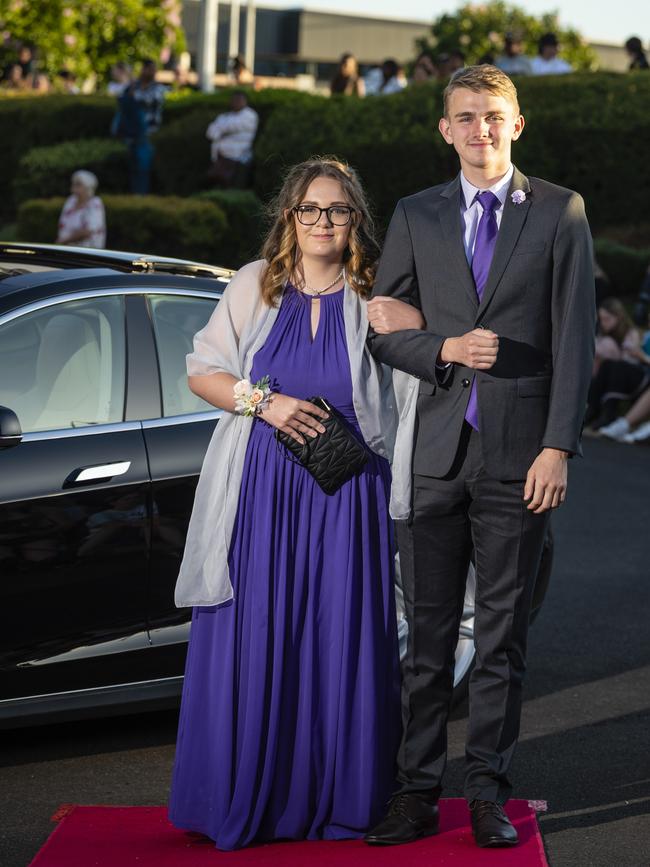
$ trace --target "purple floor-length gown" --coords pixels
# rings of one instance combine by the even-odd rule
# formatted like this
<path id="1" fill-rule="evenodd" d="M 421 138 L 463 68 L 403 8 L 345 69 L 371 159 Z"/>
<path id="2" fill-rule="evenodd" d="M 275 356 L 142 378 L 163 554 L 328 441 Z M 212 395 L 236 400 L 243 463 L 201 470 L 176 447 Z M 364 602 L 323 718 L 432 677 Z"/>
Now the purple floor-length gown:
<path id="1" fill-rule="evenodd" d="M 219 606 L 194 609 L 169 810 L 174 825 L 206 834 L 223 850 L 275 839 L 336 839 L 358 836 L 379 819 L 392 788 L 399 727 L 398 650 L 394 599 L 391 525 L 388 513 L 389 467 L 385 460 L 371 453 L 365 469 L 331 496 L 324 494 L 304 468 L 291 462 L 277 446 L 272 427 L 255 419 L 248 447 L 229 560 L 235 600 Z M 356 427 L 343 314 L 343 291 L 322 297 L 319 327 L 312 341 L 309 300 L 289 287 L 267 341 L 254 358 L 251 382 L 269 374 L 276 390 L 304 399 L 324 395 Z"/>

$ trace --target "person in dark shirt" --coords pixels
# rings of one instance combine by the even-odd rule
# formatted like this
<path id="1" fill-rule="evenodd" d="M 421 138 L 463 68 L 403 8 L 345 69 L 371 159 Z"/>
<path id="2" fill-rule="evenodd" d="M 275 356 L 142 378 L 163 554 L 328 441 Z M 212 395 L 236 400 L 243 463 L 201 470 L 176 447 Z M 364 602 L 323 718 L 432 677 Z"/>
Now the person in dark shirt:
<path id="1" fill-rule="evenodd" d="M 625 44 L 625 49 L 630 58 L 629 70 L 642 69 L 649 69 L 649 64 L 646 55 L 643 49 L 642 40 L 638 37 L 634 36 L 629 38 Z"/>

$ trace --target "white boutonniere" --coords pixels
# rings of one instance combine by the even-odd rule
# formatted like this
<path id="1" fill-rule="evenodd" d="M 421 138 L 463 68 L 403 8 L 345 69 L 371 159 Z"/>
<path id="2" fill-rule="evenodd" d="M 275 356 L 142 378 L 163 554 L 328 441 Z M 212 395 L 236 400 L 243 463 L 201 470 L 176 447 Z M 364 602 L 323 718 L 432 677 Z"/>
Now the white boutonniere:
<path id="1" fill-rule="evenodd" d="M 263 409 L 267 407 L 270 401 L 272 393 L 270 386 L 270 379 L 268 375 L 253 384 L 247 379 L 238 381 L 233 388 L 233 392 L 235 400 L 235 409 L 239 414 L 250 417 L 258 415 Z"/>
<path id="2" fill-rule="evenodd" d="M 521 204 L 526 201 L 526 194 L 523 190 L 519 189 L 514 191 L 511 195 L 512 202 L 517 205 Z"/>

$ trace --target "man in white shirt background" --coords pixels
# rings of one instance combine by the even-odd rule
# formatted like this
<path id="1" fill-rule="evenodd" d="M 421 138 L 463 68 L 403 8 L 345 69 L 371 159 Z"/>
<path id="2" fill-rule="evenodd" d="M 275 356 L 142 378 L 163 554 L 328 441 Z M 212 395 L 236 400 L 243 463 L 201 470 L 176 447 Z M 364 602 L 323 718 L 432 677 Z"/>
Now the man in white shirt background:
<path id="1" fill-rule="evenodd" d="M 559 50 L 559 45 L 557 37 L 554 33 L 546 33 L 538 40 L 538 55 L 531 60 L 531 70 L 533 75 L 564 74 L 572 72 L 573 70 L 570 64 L 558 56 Z"/>
<path id="2" fill-rule="evenodd" d="M 229 111 L 218 115 L 208 128 L 205 135 L 211 142 L 211 166 L 207 174 L 213 182 L 222 187 L 237 187 L 246 186 L 250 166 L 253 156 L 253 144 L 259 121 L 258 113 L 248 105 L 247 96 L 243 91 L 237 91 L 232 94 Z"/>

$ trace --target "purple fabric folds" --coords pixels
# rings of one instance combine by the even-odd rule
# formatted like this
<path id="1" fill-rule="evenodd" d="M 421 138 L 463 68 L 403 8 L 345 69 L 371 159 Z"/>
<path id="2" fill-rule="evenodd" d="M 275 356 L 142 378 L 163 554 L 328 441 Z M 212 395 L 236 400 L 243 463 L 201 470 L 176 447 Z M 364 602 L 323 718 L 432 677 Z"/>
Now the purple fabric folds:
<path id="1" fill-rule="evenodd" d="M 279 839 L 335 839 L 359 836 L 380 817 L 394 784 L 394 760 L 400 734 L 398 654 L 393 582 L 393 543 L 388 508 L 390 477 L 387 462 L 372 453 L 364 470 L 332 496 L 325 495 L 305 470 L 280 452 L 269 425 L 255 420 L 250 439 L 229 559 L 235 599 L 220 606 L 194 609 L 169 812 L 173 824 L 209 835 L 220 849 L 232 850 L 251 843 Z M 252 381 L 269 374 L 276 390 L 302 398 L 321 394 L 340 410 L 357 432 L 343 319 L 343 291 L 322 298 L 319 328 L 312 342 L 310 327 L 310 301 L 289 287 L 268 340 L 254 358 Z"/>

